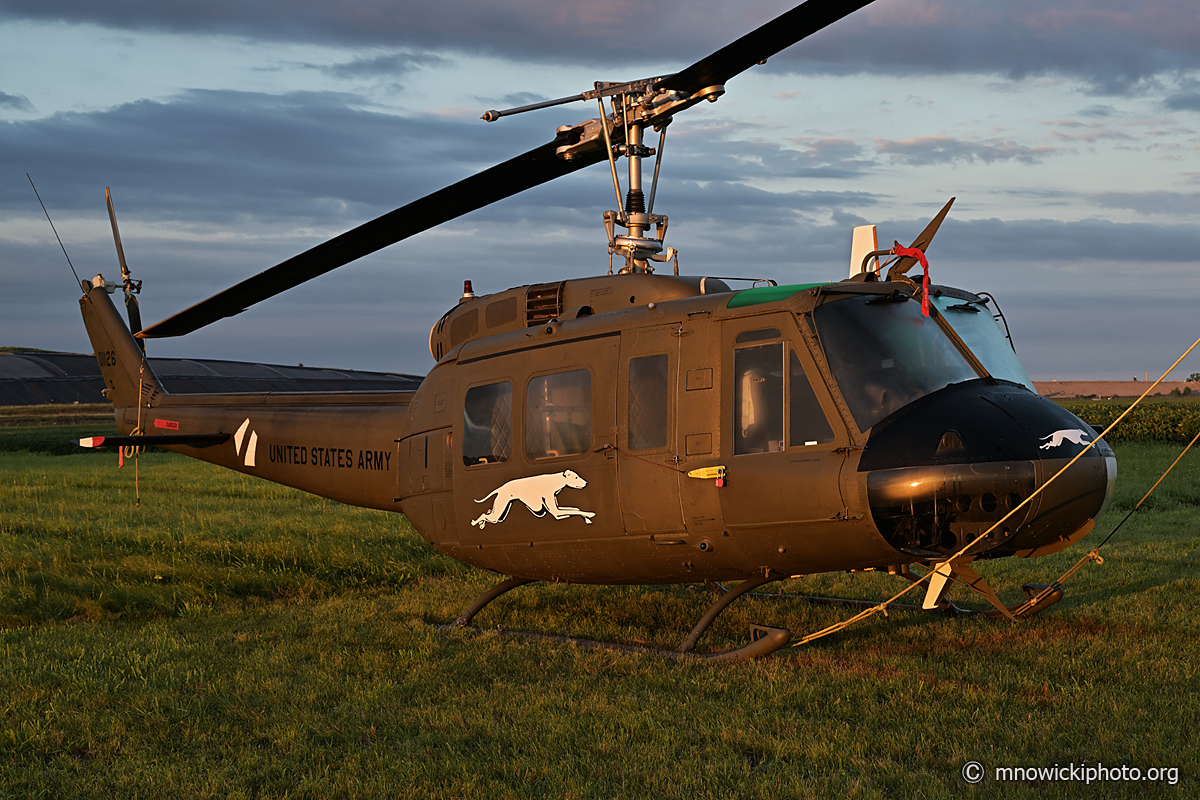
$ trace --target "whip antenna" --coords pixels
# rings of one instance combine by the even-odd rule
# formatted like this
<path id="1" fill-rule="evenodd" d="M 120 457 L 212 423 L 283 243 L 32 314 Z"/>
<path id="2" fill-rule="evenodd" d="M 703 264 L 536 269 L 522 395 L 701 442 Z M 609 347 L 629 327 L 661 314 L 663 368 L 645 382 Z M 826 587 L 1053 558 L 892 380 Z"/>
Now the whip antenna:
<path id="1" fill-rule="evenodd" d="M 28 179 L 52 229 L 76 280 L 76 287 L 79 288 L 82 283 L 69 257 L 44 204 L 41 199 L 32 179 L 28 173 L 26 173 Z"/>

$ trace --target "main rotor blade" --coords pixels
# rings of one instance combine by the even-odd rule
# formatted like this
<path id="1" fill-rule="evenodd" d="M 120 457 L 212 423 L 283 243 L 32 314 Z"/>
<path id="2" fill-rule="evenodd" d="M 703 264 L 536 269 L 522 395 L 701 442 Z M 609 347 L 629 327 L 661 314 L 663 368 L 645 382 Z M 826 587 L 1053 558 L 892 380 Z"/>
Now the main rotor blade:
<path id="1" fill-rule="evenodd" d="M 681 71 L 660 81 L 654 87 L 675 90 L 686 96 L 710 86 L 725 84 L 729 79 L 776 54 L 782 50 L 867 5 L 874 0 L 808 0 Z"/>
<path id="2" fill-rule="evenodd" d="M 251 306 L 362 257 L 449 220 L 554 179 L 607 159 L 603 148 L 579 153 L 570 161 L 558 157 L 555 150 L 579 135 L 578 130 L 565 132 L 546 144 L 403 206 L 316 246 L 141 331 L 138 338 L 157 338 L 184 335 L 226 317 L 236 315 Z"/>
<path id="3" fill-rule="evenodd" d="M 156 338 L 182 335 L 238 313 L 253 305 L 350 262 L 437 225 L 520 192 L 609 158 L 603 147 L 576 154 L 572 160 L 559 159 L 555 149 L 579 136 L 579 127 L 559 135 L 555 140 L 379 217 L 281 263 L 140 332 L 138 338 Z M 874 0 L 809 0 L 680 72 L 657 83 L 655 88 L 669 88 L 688 95 L 712 85 L 717 85 L 864 6 Z M 619 126 L 613 137 L 614 144 L 624 137 Z"/>
<path id="4" fill-rule="evenodd" d="M 910 247 L 926 251 L 948 213 L 956 198 L 952 197 L 913 242 Z M 892 280 L 894 275 L 902 275 L 919 262 L 916 258 L 909 256 L 901 258 L 888 269 L 887 280 Z"/>

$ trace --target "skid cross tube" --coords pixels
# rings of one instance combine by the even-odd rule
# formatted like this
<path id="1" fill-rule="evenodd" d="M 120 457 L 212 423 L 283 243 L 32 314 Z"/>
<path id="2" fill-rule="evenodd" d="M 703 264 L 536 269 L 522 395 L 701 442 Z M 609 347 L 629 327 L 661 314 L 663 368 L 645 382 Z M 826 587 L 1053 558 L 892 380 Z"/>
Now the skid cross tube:
<path id="1" fill-rule="evenodd" d="M 460 628 L 469 625 L 474 616 L 488 604 L 500 596 L 517 587 L 534 582 L 532 579 L 511 577 L 493 587 L 481 595 L 451 623 L 450 628 Z"/>
<path id="2" fill-rule="evenodd" d="M 562 644 L 570 643 L 586 649 L 604 649 L 620 652 L 647 653 L 678 659 L 693 658 L 716 662 L 734 663 L 763 657 L 785 646 L 791 639 L 791 633 L 788 629 L 756 625 L 750 626 L 750 642 L 740 648 L 707 654 L 696 654 L 688 652 L 719 613 L 733 601 L 749 590 L 780 578 L 776 576 L 744 581 L 716 601 L 682 646 L 673 652 L 639 645 L 629 645 L 578 638 L 518 631 L 500 630 L 502 635 Z M 455 621 L 445 627 L 452 630 L 468 626 L 476 614 L 492 601 L 514 588 L 534 582 L 530 579 L 510 577 L 480 595 Z"/>
<path id="3" fill-rule="evenodd" d="M 780 580 L 782 576 L 769 575 L 762 577 L 745 580 L 733 589 L 726 592 L 714 602 L 689 635 L 676 649 L 676 653 L 686 653 L 692 650 L 701 636 L 720 613 L 734 601 L 747 592 L 770 582 Z"/>

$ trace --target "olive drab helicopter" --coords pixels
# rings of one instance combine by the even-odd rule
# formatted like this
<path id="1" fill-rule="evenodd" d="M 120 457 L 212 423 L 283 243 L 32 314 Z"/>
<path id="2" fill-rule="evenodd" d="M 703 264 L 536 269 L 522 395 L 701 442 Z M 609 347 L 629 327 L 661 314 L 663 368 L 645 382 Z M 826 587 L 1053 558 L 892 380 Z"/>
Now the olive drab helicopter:
<path id="1" fill-rule="evenodd" d="M 485 121 L 568 101 L 596 102 L 600 116 L 559 130 L 553 140 L 329 240 L 142 331 L 118 236 L 124 282 L 82 281 L 81 309 L 123 436 L 81 440 L 88 445 L 156 446 L 353 505 L 403 513 L 429 545 L 456 559 L 509 577 L 479 598 L 455 622 L 463 626 L 502 592 L 532 581 L 615 585 L 741 582 L 717 600 L 679 650 L 690 650 L 711 619 L 739 595 L 771 581 L 829 571 L 884 571 L 915 581 L 914 565 L 936 569 L 923 607 L 948 608 L 948 586 L 963 583 L 1012 616 L 975 570 L 981 560 L 1051 554 L 1086 536 L 1111 495 L 1117 462 L 1100 440 L 1064 476 L 964 553 L 958 552 L 1015 509 L 1097 436 L 1090 426 L 1035 392 L 1001 327 L 992 296 L 909 278 L 950 208 L 948 203 L 908 248 L 879 249 L 873 226 L 854 231 L 849 279 L 819 284 L 731 286 L 732 278 L 678 275 L 677 253 L 664 242 L 669 219 L 654 211 L 655 191 L 669 122 L 695 104 L 720 98 L 729 79 L 872 1 L 810 0 L 675 74 L 622 83 L 601 83 L 574 97 L 484 114 Z M 468 282 L 458 303 L 433 324 L 428 344 L 436 364 L 414 392 L 187 394 L 166 392 L 143 355 L 144 339 L 185 334 L 426 229 L 555 178 L 606 162 L 622 208 L 603 213 L 609 252 L 608 274 L 518 287 L 477 297 Z M 744 658 L 768 653 L 789 641 L 786 629 L 760 628 L 747 646 L 713 657 Z M 126 328 L 108 294 L 123 286 L 132 324 Z M 656 156 L 647 197 L 642 159 Z M 624 193 L 617 166 L 627 160 Z"/>

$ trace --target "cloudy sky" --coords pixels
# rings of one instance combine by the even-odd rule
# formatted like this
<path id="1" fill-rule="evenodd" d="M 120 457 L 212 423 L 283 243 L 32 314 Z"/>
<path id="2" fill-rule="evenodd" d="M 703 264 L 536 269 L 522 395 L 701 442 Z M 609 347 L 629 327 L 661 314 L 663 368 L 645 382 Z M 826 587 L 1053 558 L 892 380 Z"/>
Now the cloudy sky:
<path id="1" fill-rule="evenodd" d="M 596 80 L 626 80 L 675 72 L 791 7 L 787 0 L 556 0 L 287 0 L 217 0 L 201 3 L 130 0 L 0 0 L 0 344 L 88 352 L 74 282 L 24 174 L 32 175 L 81 277 L 119 275 L 104 203 L 104 186 L 111 186 L 130 269 L 146 282 L 141 301 L 146 323 L 159 320 L 353 226 L 552 138 L 556 126 L 595 117 L 596 107 L 581 103 L 484 124 L 482 111 L 579 93 Z M 950 196 L 959 198 L 929 253 L 934 280 L 996 295 L 1009 320 L 1020 357 L 1037 379 L 1156 377 L 1200 334 L 1200 12 L 1194 0 L 880 0 L 729 83 L 725 97 L 679 115 L 668 139 L 656 211 L 669 215 L 683 273 L 762 276 L 785 283 L 846 277 L 852 226 L 879 223 L 881 241 L 910 241 Z M 614 203 L 607 171 L 602 165 L 525 193 L 408 240 L 184 338 L 150 342 L 151 353 L 425 373 L 428 330 L 471 278 L 478 292 L 602 272 L 608 267 L 600 214 Z M 1199 354 L 1186 360 L 1172 378 L 1200 371 Z"/>

